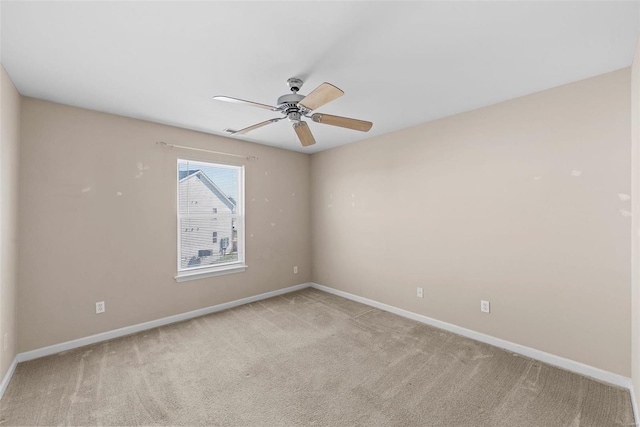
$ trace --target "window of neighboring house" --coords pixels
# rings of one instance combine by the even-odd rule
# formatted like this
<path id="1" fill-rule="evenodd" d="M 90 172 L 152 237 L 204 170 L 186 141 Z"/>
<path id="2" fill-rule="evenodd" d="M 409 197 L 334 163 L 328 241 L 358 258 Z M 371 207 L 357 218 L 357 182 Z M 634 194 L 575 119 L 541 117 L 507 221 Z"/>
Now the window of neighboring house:
<path id="1" fill-rule="evenodd" d="M 244 167 L 231 165 L 178 159 L 178 268 L 177 281 L 183 281 L 246 270 L 244 251 Z"/>

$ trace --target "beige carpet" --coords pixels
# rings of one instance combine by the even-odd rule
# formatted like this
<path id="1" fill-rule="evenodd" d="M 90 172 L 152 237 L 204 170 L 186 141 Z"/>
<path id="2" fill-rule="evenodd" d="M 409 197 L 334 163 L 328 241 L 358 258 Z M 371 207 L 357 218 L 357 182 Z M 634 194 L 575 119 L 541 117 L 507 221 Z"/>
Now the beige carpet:
<path id="1" fill-rule="evenodd" d="M 0 404 L 0 425 L 213 425 L 236 426 L 506 426 L 591 426 L 634 426 L 629 391 L 613 387 L 468 339 L 313 289 L 312 288 L 161 328 L 20 364 Z"/>

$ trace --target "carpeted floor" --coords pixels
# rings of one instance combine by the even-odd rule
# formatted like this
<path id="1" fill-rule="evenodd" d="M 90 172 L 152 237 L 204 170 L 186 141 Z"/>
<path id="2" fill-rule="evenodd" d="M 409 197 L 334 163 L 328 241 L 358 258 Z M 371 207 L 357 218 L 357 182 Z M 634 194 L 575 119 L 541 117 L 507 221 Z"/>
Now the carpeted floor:
<path id="1" fill-rule="evenodd" d="M 0 425 L 212 425 L 235 426 L 478 426 L 588 426 L 601 427 L 634 425 L 630 397 L 626 391 L 376 309 L 312 289 L 307 289 L 177 324 L 19 364 L 0 406 Z"/>

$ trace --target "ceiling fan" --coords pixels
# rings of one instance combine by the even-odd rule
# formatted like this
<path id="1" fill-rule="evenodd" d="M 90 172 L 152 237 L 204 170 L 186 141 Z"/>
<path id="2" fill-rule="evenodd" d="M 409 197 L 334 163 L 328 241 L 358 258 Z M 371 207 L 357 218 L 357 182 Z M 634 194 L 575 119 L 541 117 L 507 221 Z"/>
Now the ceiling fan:
<path id="1" fill-rule="evenodd" d="M 370 130 L 373 124 L 372 122 L 320 113 L 310 113 L 322 106 L 342 96 L 344 92 L 332 84 L 323 83 L 306 96 L 298 94 L 303 82 L 300 78 L 288 78 L 287 83 L 292 93 L 280 96 L 277 101 L 277 106 L 268 105 L 225 96 L 214 96 L 213 100 L 242 104 L 282 113 L 284 117 L 274 118 L 239 130 L 223 129 L 231 135 L 242 135 L 254 130 L 287 118 L 291 123 L 302 145 L 306 147 L 315 144 L 316 142 L 306 122 L 302 120 L 302 116 L 309 118 L 314 122 L 366 132 Z"/>

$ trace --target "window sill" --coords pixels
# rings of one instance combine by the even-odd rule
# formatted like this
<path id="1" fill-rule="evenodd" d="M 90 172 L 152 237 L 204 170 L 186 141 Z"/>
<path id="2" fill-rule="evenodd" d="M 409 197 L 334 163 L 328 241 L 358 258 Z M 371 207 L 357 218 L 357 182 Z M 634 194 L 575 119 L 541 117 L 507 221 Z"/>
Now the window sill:
<path id="1" fill-rule="evenodd" d="M 176 282 L 182 282 L 201 279 L 206 278 L 223 275 L 244 272 L 249 267 L 244 264 L 235 264 L 233 265 L 211 269 L 205 269 L 191 272 L 187 272 L 179 274 L 175 277 Z"/>

